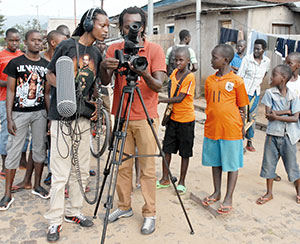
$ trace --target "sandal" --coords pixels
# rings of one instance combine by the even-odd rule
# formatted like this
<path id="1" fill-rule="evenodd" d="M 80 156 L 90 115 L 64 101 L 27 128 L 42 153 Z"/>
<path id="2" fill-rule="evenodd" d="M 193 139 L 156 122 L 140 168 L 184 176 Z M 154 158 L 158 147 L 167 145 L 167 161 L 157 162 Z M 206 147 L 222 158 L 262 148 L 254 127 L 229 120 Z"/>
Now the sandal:
<path id="1" fill-rule="evenodd" d="M 256 204 L 261 205 L 262 205 L 273 199 L 273 197 L 268 198 L 261 196 L 263 197 L 259 197 L 256 202 Z"/>
<path id="2" fill-rule="evenodd" d="M 0 211 L 4 211 L 9 209 L 11 205 L 14 201 L 14 198 L 12 197 L 10 198 L 6 196 L 5 196 L 1 199 L 0 204 Z"/>
<path id="3" fill-rule="evenodd" d="M 159 180 L 157 180 L 156 183 L 156 187 L 157 189 L 170 187 L 170 184 L 165 184 L 167 185 L 161 184 Z"/>
<path id="4" fill-rule="evenodd" d="M 179 184 L 179 186 L 178 184 L 176 188 L 177 190 L 180 195 L 184 195 L 186 192 L 187 188 L 183 185 Z"/>
<path id="5" fill-rule="evenodd" d="M 299 204 L 300 204 L 300 196 L 297 195 L 296 198 L 296 203 Z"/>
<path id="6" fill-rule="evenodd" d="M 208 206 L 216 202 L 217 201 L 221 199 L 211 198 L 208 196 L 206 197 L 202 200 L 202 204 L 205 206 Z"/>
<path id="7" fill-rule="evenodd" d="M 50 197 L 50 195 L 48 191 L 43 188 L 44 187 L 39 186 L 38 188 L 34 189 L 33 189 L 31 193 L 40 197 L 43 199 L 49 199 Z"/>
<path id="8" fill-rule="evenodd" d="M 22 191 L 26 189 L 26 190 L 31 189 L 33 188 L 30 186 L 24 186 L 26 187 L 18 185 L 13 185 L 11 188 L 11 193 L 14 193 Z"/>
<path id="9" fill-rule="evenodd" d="M 221 203 L 220 206 L 218 210 L 217 209 L 217 213 L 222 214 L 229 214 L 232 210 L 233 209 L 232 206 L 223 206 Z"/>

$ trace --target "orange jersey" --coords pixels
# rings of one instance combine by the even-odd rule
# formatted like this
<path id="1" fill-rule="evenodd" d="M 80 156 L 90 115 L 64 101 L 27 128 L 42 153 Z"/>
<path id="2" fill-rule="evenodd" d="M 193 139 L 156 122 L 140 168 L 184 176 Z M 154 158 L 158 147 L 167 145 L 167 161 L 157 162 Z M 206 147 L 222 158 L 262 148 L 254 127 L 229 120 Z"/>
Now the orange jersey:
<path id="1" fill-rule="evenodd" d="M 248 106 L 249 102 L 244 83 L 242 78 L 238 76 L 231 71 L 231 72 L 221 77 L 216 76 L 215 74 L 208 77 L 205 83 L 205 95 L 207 106 L 205 111 L 207 118 L 206 117 L 204 136 L 214 140 L 222 139 L 227 140 L 238 140 L 242 139 L 242 132 L 243 122 L 239 111 L 239 107 Z"/>
<path id="2" fill-rule="evenodd" d="M 195 78 L 193 73 L 191 73 L 186 76 L 181 85 L 177 93 L 177 97 L 180 93 L 182 93 L 186 94 L 186 97 L 179 103 L 174 103 L 173 106 L 171 117 L 172 120 L 183 123 L 190 122 L 195 120 L 194 106 L 193 101 L 195 89 Z M 176 89 L 177 85 L 180 80 L 176 80 L 176 75 L 179 69 L 175 69 L 170 76 L 171 81 L 171 95 L 173 96 Z"/>
<path id="3" fill-rule="evenodd" d="M 7 76 L 3 71 L 11 59 L 15 58 L 24 54 L 24 53 L 19 50 L 18 50 L 15 52 L 11 52 L 6 49 L 4 49 L 4 50 L 0 52 L 0 80 L 6 81 L 7 80 Z M 7 88 L 5 87 L 0 87 L 0 101 L 5 101 L 6 99 L 6 92 Z"/>

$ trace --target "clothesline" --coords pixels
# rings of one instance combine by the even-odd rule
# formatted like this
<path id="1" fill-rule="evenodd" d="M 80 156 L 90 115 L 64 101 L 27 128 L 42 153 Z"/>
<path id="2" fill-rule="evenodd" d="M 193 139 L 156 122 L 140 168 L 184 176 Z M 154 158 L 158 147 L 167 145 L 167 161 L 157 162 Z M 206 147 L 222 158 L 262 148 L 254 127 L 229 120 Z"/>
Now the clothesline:
<path id="1" fill-rule="evenodd" d="M 267 50 L 274 51 L 284 59 L 289 53 L 294 52 L 300 52 L 300 35 L 291 35 L 273 34 L 269 34 L 263 33 L 253 30 L 252 30 L 248 36 L 247 43 L 247 49 L 246 53 L 249 54 L 253 52 L 254 43 L 256 39 L 264 39 L 267 43 Z M 236 43 L 239 39 L 239 30 L 221 27 L 220 43 L 232 42 Z"/>

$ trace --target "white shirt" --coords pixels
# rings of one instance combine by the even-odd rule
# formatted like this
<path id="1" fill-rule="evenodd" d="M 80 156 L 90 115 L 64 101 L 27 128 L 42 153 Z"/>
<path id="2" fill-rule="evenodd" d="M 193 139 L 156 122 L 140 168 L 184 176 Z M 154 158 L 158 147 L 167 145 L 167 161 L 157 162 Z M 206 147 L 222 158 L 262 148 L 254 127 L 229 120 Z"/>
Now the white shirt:
<path id="1" fill-rule="evenodd" d="M 287 87 L 292 91 L 297 94 L 298 97 L 300 97 L 300 77 L 298 74 L 298 77 L 296 81 L 290 81 L 287 83 Z"/>
<path id="2" fill-rule="evenodd" d="M 247 55 L 243 58 L 241 66 L 237 74 L 243 78 L 245 85 L 246 91 L 248 95 L 253 96 L 256 90 L 256 95 L 260 95 L 260 90 L 261 90 L 260 86 L 266 73 L 267 73 L 270 67 L 270 60 L 268 57 L 264 56 L 263 57 L 260 64 L 254 59 L 253 53 L 248 55 Z"/>

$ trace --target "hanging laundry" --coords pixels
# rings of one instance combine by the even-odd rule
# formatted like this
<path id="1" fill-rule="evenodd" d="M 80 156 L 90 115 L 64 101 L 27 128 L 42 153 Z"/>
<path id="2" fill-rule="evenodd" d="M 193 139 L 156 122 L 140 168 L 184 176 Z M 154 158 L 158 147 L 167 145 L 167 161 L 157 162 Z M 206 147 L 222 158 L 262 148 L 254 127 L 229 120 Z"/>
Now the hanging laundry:
<path id="1" fill-rule="evenodd" d="M 277 41 L 275 49 L 275 53 L 279 54 L 284 59 L 290 53 L 295 51 L 295 48 L 296 40 L 285 39 L 283 38 L 278 38 Z"/>
<path id="2" fill-rule="evenodd" d="M 300 52 L 300 41 L 297 42 L 297 47 L 296 52 Z"/>
<path id="3" fill-rule="evenodd" d="M 295 51 L 295 48 L 296 40 L 293 40 L 287 39 L 286 42 L 288 54 Z"/>
<path id="4" fill-rule="evenodd" d="M 223 44 L 227 42 L 233 42 L 237 43 L 238 37 L 239 30 L 238 32 L 238 30 L 230 29 L 222 27 L 221 27 L 220 44 Z"/>

